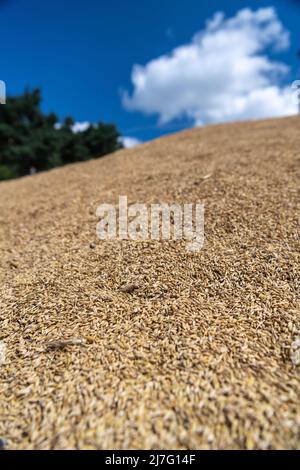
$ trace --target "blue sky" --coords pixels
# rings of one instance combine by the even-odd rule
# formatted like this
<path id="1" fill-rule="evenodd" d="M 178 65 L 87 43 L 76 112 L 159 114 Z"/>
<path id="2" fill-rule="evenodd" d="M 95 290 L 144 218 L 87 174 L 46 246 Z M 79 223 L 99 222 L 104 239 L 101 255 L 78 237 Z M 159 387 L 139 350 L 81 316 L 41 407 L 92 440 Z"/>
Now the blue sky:
<path id="1" fill-rule="evenodd" d="M 246 118 L 264 117 L 261 110 L 265 103 L 274 102 L 266 112 L 275 115 L 290 114 L 293 109 L 285 87 L 298 77 L 299 63 L 296 50 L 300 48 L 300 0 L 257 1 L 141 0 L 87 0 L 83 1 L 75 0 L 0 0 L 0 36 L 1 52 L 0 79 L 6 82 L 8 95 L 20 93 L 26 86 L 43 88 L 43 110 L 56 112 L 60 118 L 70 115 L 80 122 L 97 122 L 101 120 L 116 123 L 123 134 L 144 141 L 188 126 Z M 273 15 L 266 15 L 266 22 L 261 19 L 263 15 L 250 17 L 237 16 L 245 7 L 254 11 L 272 6 Z M 207 22 L 218 11 L 225 13 L 225 18 L 215 17 L 215 23 L 208 29 Z M 246 88 L 238 82 L 236 68 L 241 71 L 244 84 L 250 80 Z M 134 64 L 144 66 L 135 73 L 136 83 L 131 82 Z M 224 53 L 215 45 L 218 38 L 224 41 Z M 273 32 L 269 34 L 259 34 L 268 26 Z M 218 78 L 213 95 L 209 87 Z M 276 33 L 276 24 L 279 20 L 282 29 Z M 202 30 L 202 35 L 193 41 L 193 37 Z M 226 80 L 232 83 L 232 89 L 225 85 Z M 235 105 L 229 110 L 229 100 Z M 268 81 L 264 82 L 264 75 L 268 75 Z M 230 18 L 236 21 L 228 24 Z M 283 70 L 283 63 L 289 67 Z M 171 52 L 180 47 L 179 52 Z M 123 95 L 127 89 L 127 99 Z"/>

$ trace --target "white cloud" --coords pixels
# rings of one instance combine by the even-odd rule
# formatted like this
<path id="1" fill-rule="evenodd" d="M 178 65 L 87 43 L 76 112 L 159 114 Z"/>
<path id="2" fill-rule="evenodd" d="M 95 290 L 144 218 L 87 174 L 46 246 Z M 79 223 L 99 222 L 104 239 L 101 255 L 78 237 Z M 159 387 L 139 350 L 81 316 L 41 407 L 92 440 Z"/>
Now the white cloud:
<path id="1" fill-rule="evenodd" d="M 136 146 L 141 144 L 143 142 L 138 139 L 134 137 L 126 136 L 121 136 L 119 139 L 119 140 L 123 145 L 126 148 L 132 148 Z"/>
<path id="2" fill-rule="evenodd" d="M 94 124 L 90 122 L 86 121 L 82 121 L 84 122 L 75 122 L 71 127 L 73 133 L 83 132 L 91 126 L 94 126 Z M 63 125 L 63 124 L 59 122 L 54 124 L 55 129 L 61 129 Z"/>
<path id="3" fill-rule="evenodd" d="M 75 122 L 73 126 L 72 125 L 72 130 L 74 133 L 83 132 L 89 128 L 92 124 L 90 122 L 86 121 L 82 122 Z"/>
<path id="4" fill-rule="evenodd" d="M 279 79 L 289 71 L 287 66 L 271 59 L 265 52 L 271 48 L 274 52 L 286 49 L 289 45 L 289 34 L 280 22 L 274 9 L 270 7 L 256 10 L 244 9 L 231 18 L 225 19 L 223 13 L 219 12 L 207 23 L 205 30 L 196 34 L 190 43 L 177 47 L 168 54 L 159 57 L 149 62 L 145 66 L 135 65 L 132 72 L 133 92 L 130 97 L 126 91 L 123 96 L 123 104 L 129 110 L 137 110 L 147 114 L 158 114 L 160 123 L 165 123 L 177 118 L 187 117 L 192 119 L 196 125 L 224 121 L 289 115 L 297 113 L 297 104 L 289 86 L 279 86 Z"/>

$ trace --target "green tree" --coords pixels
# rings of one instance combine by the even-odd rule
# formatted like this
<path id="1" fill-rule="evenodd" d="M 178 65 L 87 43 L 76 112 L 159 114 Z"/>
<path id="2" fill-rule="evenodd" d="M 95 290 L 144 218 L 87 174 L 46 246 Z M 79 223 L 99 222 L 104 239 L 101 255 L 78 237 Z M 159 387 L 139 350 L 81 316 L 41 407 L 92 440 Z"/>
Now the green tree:
<path id="1" fill-rule="evenodd" d="M 85 161 L 91 158 L 97 158 L 120 149 L 122 146 L 119 141 L 120 135 L 115 125 L 102 123 L 90 126 L 83 132 L 74 133 L 72 129 L 74 124 L 73 117 L 67 117 L 61 125 L 55 113 L 45 114 L 41 111 L 41 93 L 39 89 L 31 90 L 27 90 L 20 96 L 8 98 L 6 105 L 0 105 L 0 180 L 8 179 L 26 175 L 34 171 L 43 171 L 77 161 Z"/>

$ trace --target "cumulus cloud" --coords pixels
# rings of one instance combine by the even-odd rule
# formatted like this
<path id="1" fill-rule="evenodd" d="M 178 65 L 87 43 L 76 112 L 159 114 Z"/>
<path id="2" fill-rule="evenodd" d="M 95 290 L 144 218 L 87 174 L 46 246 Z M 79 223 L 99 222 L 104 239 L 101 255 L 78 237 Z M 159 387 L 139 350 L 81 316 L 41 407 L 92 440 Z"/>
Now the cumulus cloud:
<path id="1" fill-rule="evenodd" d="M 72 127 L 72 131 L 75 133 L 83 132 L 89 128 L 92 124 L 91 123 L 87 121 L 82 121 L 84 122 L 75 122 Z"/>
<path id="2" fill-rule="evenodd" d="M 76 122 L 71 126 L 71 130 L 75 133 L 83 132 L 89 128 L 89 127 L 94 125 L 93 123 L 86 121 L 82 121 L 84 122 Z M 57 129 L 61 129 L 63 125 L 64 124 L 57 122 L 59 123 L 55 123 L 54 127 Z"/>
<path id="3" fill-rule="evenodd" d="M 134 137 L 126 136 L 121 136 L 119 139 L 119 140 L 123 145 L 126 148 L 132 148 L 136 146 L 141 144 L 142 142 L 138 139 Z"/>
<path id="4" fill-rule="evenodd" d="M 194 36 L 191 42 L 176 48 L 166 55 L 161 56 L 149 62 L 145 66 L 135 65 L 132 72 L 133 91 L 131 97 L 126 91 L 123 95 L 123 103 L 127 110 L 140 111 L 148 115 L 157 113 L 160 123 L 165 123 L 177 118 L 190 118 L 197 125 L 224 121 L 281 116 L 295 114 L 298 109 L 290 86 L 279 86 L 280 79 L 290 70 L 285 64 L 273 60 L 266 54 L 270 50 L 277 52 L 289 48 L 289 35 L 278 18 L 273 7 L 256 10 L 244 9 L 231 18 L 225 19 L 224 14 L 220 12 L 207 22 L 205 30 L 201 31 Z"/>

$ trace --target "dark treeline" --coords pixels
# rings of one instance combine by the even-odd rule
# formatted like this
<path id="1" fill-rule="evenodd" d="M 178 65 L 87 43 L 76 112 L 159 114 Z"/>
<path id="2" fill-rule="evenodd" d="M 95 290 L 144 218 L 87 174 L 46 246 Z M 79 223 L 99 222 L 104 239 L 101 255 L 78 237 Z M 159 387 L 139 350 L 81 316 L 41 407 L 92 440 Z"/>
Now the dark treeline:
<path id="1" fill-rule="evenodd" d="M 68 116 L 63 123 L 59 123 L 58 117 L 53 113 L 47 115 L 42 112 L 40 107 L 41 99 L 41 93 L 39 89 L 27 90 L 20 96 L 14 97 L 8 97 L 5 105 L 0 105 L 0 180 L 10 179 L 30 174 L 34 172 L 43 171 L 70 163 L 97 158 L 122 148 L 119 139 L 120 135 L 115 125 L 102 123 L 90 126 L 85 131 L 74 133 L 72 129 L 75 120 Z"/>

